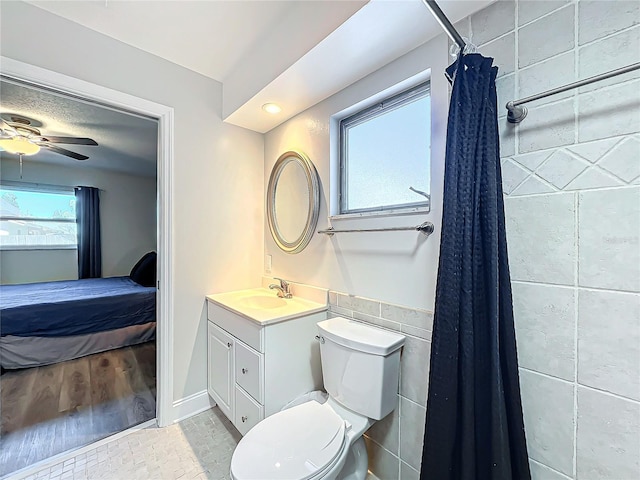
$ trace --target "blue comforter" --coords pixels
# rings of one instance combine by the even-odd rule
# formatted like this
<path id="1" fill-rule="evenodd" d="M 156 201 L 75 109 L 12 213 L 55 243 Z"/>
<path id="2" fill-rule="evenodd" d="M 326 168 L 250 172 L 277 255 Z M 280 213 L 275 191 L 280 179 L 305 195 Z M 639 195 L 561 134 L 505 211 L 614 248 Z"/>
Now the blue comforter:
<path id="1" fill-rule="evenodd" d="M 77 335 L 104 331 L 156 321 L 156 289 L 152 287 L 144 287 L 134 282 L 128 277 L 109 278 L 89 279 L 0 286 L 0 335 L 6 335 L 51 337 Z"/>

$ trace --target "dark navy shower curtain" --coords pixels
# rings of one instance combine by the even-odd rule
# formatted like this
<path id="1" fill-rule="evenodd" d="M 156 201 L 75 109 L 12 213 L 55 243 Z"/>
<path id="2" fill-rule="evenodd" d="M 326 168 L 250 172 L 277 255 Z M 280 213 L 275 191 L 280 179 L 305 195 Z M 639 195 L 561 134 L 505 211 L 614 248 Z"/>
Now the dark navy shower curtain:
<path id="1" fill-rule="evenodd" d="M 99 189 L 94 187 L 75 187 L 76 207 L 76 216 L 78 243 L 78 279 L 91 278 L 101 278 L 101 240 L 100 219 L 99 196 Z"/>
<path id="2" fill-rule="evenodd" d="M 461 55 L 446 72 L 453 83 L 448 122 L 444 188 L 443 219 L 431 355 L 426 425 L 420 478 L 432 480 L 530 480 L 521 404 L 504 219 L 497 120 L 496 79 L 497 67 L 492 66 L 493 59 L 476 54 Z"/>

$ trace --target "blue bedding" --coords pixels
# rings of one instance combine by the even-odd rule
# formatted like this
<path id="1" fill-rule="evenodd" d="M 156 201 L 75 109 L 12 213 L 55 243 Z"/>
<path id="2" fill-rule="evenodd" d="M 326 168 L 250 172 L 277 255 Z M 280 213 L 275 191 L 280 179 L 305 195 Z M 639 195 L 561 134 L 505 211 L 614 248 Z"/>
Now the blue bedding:
<path id="1" fill-rule="evenodd" d="M 104 331 L 156 321 L 156 289 L 152 287 L 142 287 L 127 277 L 103 278 L 0 286 L 0 335 L 52 337 L 77 335 Z"/>

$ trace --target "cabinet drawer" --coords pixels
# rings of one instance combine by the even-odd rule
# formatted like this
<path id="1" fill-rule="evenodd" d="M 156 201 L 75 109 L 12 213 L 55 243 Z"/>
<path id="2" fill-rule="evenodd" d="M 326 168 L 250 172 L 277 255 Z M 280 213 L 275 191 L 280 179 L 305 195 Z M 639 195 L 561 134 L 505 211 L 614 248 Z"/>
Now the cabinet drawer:
<path id="1" fill-rule="evenodd" d="M 263 359 L 261 354 L 253 350 L 240 342 L 236 342 L 235 359 L 235 374 L 236 382 L 259 403 L 263 403 L 263 387 Z"/>
<path id="2" fill-rule="evenodd" d="M 263 351 L 262 344 L 262 328 L 257 324 L 249 320 L 231 312 L 207 300 L 208 316 L 209 320 L 256 350 L 261 352 Z"/>
<path id="3" fill-rule="evenodd" d="M 235 419 L 234 423 L 236 427 L 243 436 L 254 426 L 264 418 L 263 406 L 258 403 L 240 387 L 236 386 L 235 390 Z"/>

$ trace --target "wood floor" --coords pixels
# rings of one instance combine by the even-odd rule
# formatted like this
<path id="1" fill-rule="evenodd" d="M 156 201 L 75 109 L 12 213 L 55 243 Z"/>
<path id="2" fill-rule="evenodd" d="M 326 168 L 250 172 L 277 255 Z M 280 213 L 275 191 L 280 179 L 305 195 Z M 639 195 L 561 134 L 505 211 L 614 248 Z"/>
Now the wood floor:
<path id="1" fill-rule="evenodd" d="M 0 378 L 1 415 L 0 430 L 0 476 L 17 470 L 59 453 L 85 445 L 155 417 L 156 401 L 156 355 L 155 342 L 148 342 L 143 344 L 109 351 L 53 365 L 5 372 Z"/>

